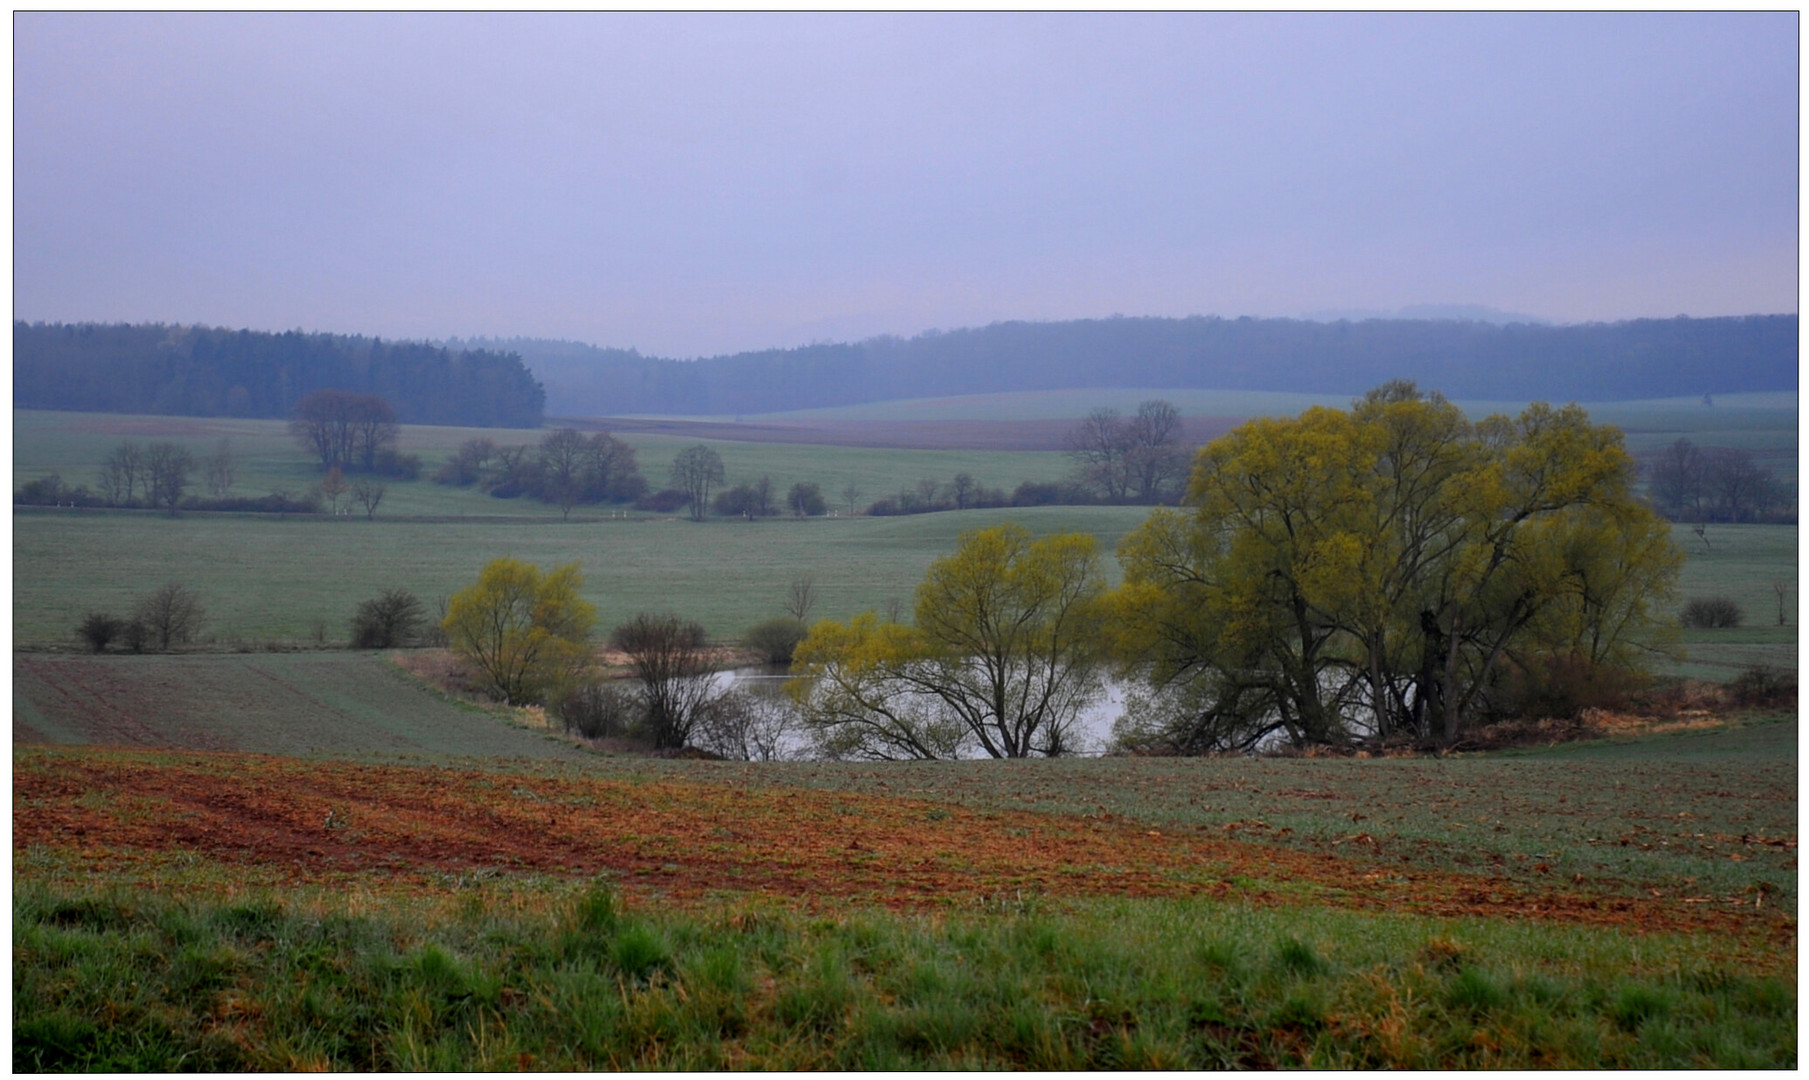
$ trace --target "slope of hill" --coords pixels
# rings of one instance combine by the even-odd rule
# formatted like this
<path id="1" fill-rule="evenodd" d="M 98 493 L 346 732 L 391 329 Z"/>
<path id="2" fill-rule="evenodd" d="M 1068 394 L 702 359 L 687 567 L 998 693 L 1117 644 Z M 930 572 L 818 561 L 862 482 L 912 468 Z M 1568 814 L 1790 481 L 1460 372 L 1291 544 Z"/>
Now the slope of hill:
<path id="1" fill-rule="evenodd" d="M 702 414 L 730 416 L 832 407 L 899 399 L 1107 387 L 1151 387 L 1324 394 L 1348 398 L 1392 378 L 1408 378 L 1458 399 L 1610 401 L 1797 389 L 1797 316 L 1774 315 L 1730 318 L 1649 320 L 1567 326 L 1397 319 L 1326 323 L 1283 319 L 1129 318 L 1042 323 L 1011 322 L 948 332 L 677 361 L 571 343 L 523 339 L 467 341 L 463 347 L 503 348 L 520 354 L 548 389 L 548 412 L 561 415 Z"/>

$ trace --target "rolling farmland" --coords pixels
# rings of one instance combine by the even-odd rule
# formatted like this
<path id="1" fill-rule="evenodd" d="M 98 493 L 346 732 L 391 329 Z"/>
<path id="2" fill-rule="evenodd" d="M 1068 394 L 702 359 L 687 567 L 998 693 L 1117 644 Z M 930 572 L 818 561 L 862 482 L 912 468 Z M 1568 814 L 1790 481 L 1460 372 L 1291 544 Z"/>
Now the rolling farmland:
<path id="1" fill-rule="evenodd" d="M 467 585 L 486 560 L 504 552 L 547 566 L 580 561 L 603 627 L 641 609 L 677 610 L 725 640 L 778 611 L 793 577 L 815 576 L 820 617 L 901 603 L 962 531 L 1014 519 L 1037 533 L 1088 531 L 1108 550 L 1147 513 L 1136 507 L 1066 507 L 759 522 L 682 520 L 509 502 L 422 482 L 402 485 L 375 520 L 40 508 L 14 511 L 14 950 L 16 1070 L 302 1069 L 1508 1067 L 1792 1067 L 1796 1064 L 1797 724 L 1792 711 L 1680 717 L 1665 734 L 1634 724 L 1625 738 L 1518 752 L 1406 758 L 1127 758 L 877 764 L 663 760 L 587 750 L 506 710 L 472 707 L 414 680 L 381 655 L 336 649 L 356 603 L 397 585 L 431 600 Z M 1742 629 L 1685 632 L 1689 674 L 1724 679 L 1752 662 L 1795 667 L 1795 526 L 1709 526 L 1706 544 L 1679 528 L 1689 558 L 1679 596 L 1729 595 L 1748 612 Z M 233 438 L 255 483 L 302 486 L 312 473 L 268 423 L 24 416 L 17 476 L 98 453 L 122 437 Z M 743 465 L 801 479 L 825 460 L 900 484 L 982 465 L 1064 473 L 1062 455 L 1001 450 L 891 450 L 734 442 Z M 170 579 L 194 588 L 209 610 L 199 645 L 171 655 L 78 655 L 71 630 L 85 611 L 120 611 Z M 418 451 L 447 452 L 471 432 L 409 429 Z M 645 470 L 687 439 L 635 433 Z M 1775 626 L 1775 582 L 1790 582 L 1785 626 Z"/>

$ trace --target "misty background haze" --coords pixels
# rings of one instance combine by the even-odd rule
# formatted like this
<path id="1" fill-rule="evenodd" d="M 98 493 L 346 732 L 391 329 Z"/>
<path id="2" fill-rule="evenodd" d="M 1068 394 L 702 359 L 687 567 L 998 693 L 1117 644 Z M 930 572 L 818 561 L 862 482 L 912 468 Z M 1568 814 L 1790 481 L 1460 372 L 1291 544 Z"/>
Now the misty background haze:
<path id="1" fill-rule="evenodd" d="M 1296 317 L 1460 304 L 1561 322 L 1796 312 L 1798 14 L 1727 14 L 14 14 L 15 319 L 179 322 L 436 339 L 459 336 L 563 338 L 683 357 L 1027 319 L 1210 314 Z"/>

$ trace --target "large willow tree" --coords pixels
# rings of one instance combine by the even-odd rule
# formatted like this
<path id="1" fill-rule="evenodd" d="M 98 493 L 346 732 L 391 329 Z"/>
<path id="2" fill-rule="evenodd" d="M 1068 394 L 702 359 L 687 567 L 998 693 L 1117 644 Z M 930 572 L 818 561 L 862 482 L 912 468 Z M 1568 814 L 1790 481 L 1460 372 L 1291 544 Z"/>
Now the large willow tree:
<path id="1" fill-rule="evenodd" d="M 1513 419 L 1496 415 L 1474 424 L 1445 399 L 1397 381 L 1373 391 L 1347 411 L 1314 408 L 1297 418 L 1253 420 L 1200 451 L 1189 488 L 1190 511 L 1158 511 L 1120 546 L 1125 584 L 1112 596 L 1116 645 L 1125 663 L 1148 677 L 1150 692 L 1139 701 L 1142 735 L 1184 752 L 1250 748 L 1280 739 L 1299 746 L 1404 734 L 1455 741 L 1467 725 L 1504 708 L 1541 680 L 1633 668 L 1662 637 L 1653 606 L 1672 591 L 1682 560 L 1665 525 L 1630 491 L 1635 469 L 1617 429 L 1591 424 L 1582 408 L 1535 404 Z"/>
<path id="2" fill-rule="evenodd" d="M 1008 524 L 961 535 L 955 552 L 933 563 L 916 593 L 914 626 L 883 621 L 870 611 L 845 624 L 824 619 L 794 651 L 792 692 L 821 751 L 829 757 L 878 759 L 953 758 L 974 751 L 996 758 L 1056 756 L 1075 750 L 1078 716 L 1102 691 L 1096 662 L 1100 637 L 1098 606 L 1105 587 L 1093 537 L 1066 533 L 1035 540 L 1021 527 Z"/>

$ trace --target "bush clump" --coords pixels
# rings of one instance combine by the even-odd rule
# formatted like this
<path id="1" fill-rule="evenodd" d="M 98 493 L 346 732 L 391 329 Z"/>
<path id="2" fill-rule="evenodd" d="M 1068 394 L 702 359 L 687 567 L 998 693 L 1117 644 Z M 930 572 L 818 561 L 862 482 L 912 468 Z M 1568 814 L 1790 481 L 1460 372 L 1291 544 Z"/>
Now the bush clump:
<path id="1" fill-rule="evenodd" d="M 625 736 L 639 724 L 641 714 L 638 702 L 632 693 L 613 684 L 602 682 L 588 682 L 575 687 L 559 701 L 556 710 L 566 732 L 590 739 Z"/>
<path id="2" fill-rule="evenodd" d="M 1773 707 L 1793 703 L 1798 689 L 1794 674 L 1763 665 L 1759 665 L 1746 669 L 1728 685 L 1737 703 L 1744 707 Z"/>
<path id="3" fill-rule="evenodd" d="M 1694 598 L 1685 605 L 1681 614 L 1682 625 L 1687 628 L 1700 629 L 1722 629 L 1739 627 L 1743 620 L 1743 612 L 1736 602 L 1727 597 Z"/>
<path id="4" fill-rule="evenodd" d="M 88 644 L 95 653 L 102 653 L 111 642 L 121 637 L 124 629 L 122 621 L 104 613 L 90 612 L 77 627 L 77 635 Z"/>
<path id="5" fill-rule="evenodd" d="M 762 622 L 749 630 L 744 637 L 744 644 L 761 655 L 768 664 L 790 664 L 797 645 L 803 641 L 809 632 L 802 621 L 788 616 L 783 616 Z"/>
<path id="6" fill-rule="evenodd" d="M 419 599 L 405 589 L 390 589 L 375 598 L 360 603 L 351 625 L 351 646 L 356 649 L 380 649 L 402 647 L 414 642 L 424 617 L 424 609 Z"/>
<path id="7" fill-rule="evenodd" d="M 675 489 L 664 489 L 641 496 L 632 504 L 634 509 L 648 512 L 667 513 L 675 512 L 688 504 L 690 496 L 685 492 Z"/>

